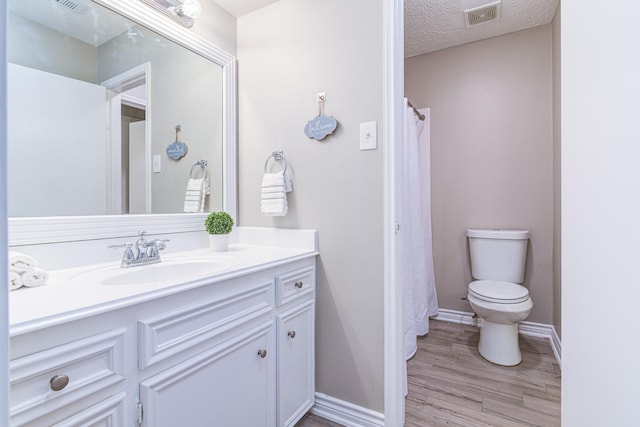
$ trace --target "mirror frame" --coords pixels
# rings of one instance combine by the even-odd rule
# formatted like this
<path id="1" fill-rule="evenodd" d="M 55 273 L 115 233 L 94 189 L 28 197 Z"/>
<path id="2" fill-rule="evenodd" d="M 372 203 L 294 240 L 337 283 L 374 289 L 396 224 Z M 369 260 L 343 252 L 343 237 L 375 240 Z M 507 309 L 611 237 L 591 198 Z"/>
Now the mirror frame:
<path id="1" fill-rule="evenodd" d="M 237 74 L 235 57 L 156 11 L 141 1 L 133 0 L 92 0 L 93 2 L 105 7 L 153 31 L 217 64 L 222 67 L 223 139 L 222 165 L 223 175 L 223 210 L 230 214 L 237 225 Z M 138 230 L 145 230 L 150 234 L 202 231 L 207 213 L 181 213 L 175 214 L 72 216 L 8 218 L 8 242 L 10 246 L 50 243 L 125 237 L 136 235 Z M 149 171 L 151 159 L 147 159 Z"/>

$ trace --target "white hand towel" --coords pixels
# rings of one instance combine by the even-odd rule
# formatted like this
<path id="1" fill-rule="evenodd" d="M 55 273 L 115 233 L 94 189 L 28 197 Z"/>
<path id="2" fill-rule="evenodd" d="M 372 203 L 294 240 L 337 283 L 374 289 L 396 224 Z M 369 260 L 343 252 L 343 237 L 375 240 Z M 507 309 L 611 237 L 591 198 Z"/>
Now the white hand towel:
<path id="1" fill-rule="evenodd" d="M 263 192 L 262 197 L 261 195 L 262 200 L 277 199 L 283 199 L 287 198 L 283 190 L 279 192 Z"/>
<path id="2" fill-rule="evenodd" d="M 262 187 L 261 192 L 263 194 L 278 192 L 280 192 L 284 193 L 286 190 L 285 186 L 281 185 L 277 186 L 270 186 Z"/>
<path id="3" fill-rule="evenodd" d="M 271 216 L 284 216 L 287 214 L 288 210 L 287 198 L 286 193 L 292 190 L 292 184 L 289 176 L 281 171 L 282 172 L 270 173 L 265 173 L 262 180 L 261 193 L 261 211 L 264 215 Z"/>
<path id="4" fill-rule="evenodd" d="M 263 208 L 272 209 L 283 209 L 287 207 L 287 203 L 286 199 L 266 199 L 261 201 L 261 205 Z"/>
<path id="5" fill-rule="evenodd" d="M 284 176 L 282 171 L 274 173 L 265 173 L 263 177 L 262 184 L 263 187 L 280 185 L 285 186 L 287 185 L 287 180 L 288 176 L 286 173 Z"/>
<path id="6" fill-rule="evenodd" d="M 39 268 L 35 268 L 31 270 L 21 273 L 22 282 L 25 287 L 35 287 L 45 285 L 48 279 L 48 272 Z"/>
<path id="7" fill-rule="evenodd" d="M 23 286 L 23 283 L 21 275 L 17 272 L 13 271 L 9 271 L 8 283 L 9 285 L 9 291 L 12 291 L 18 289 Z"/>
<path id="8" fill-rule="evenodd" d="M 205 184 L 203 178 L 196 179 L 190 178 L 187 183 L 183 211 L 187 213 L 196 213 L 204 211 L 205 193 Z"/>
<path id="9" fill-rule="evenodd" d="M 264 215 L 271 216 L 284 216 L 288 213 L 288 208 L 287 203 L 285 199 L 273 199 L 271 200 L 265 200 L 261 202 L 261 210 Z"/>
<path id="10" fill-rule="evenodd" d="M 14 251 L 8 251 L 9 268 L 11 272 L 12 271 L 19 273 L 31 270 L 37 266 L 37 264 L 34 258 L 20 252 Z"/>
<path id="11" fill-rule="evenodd" d="M 285 171 L 284 175 L 285 189 L 286 192 L 291 192 L 293 188 L 292 181 L 289 175 Z"/>

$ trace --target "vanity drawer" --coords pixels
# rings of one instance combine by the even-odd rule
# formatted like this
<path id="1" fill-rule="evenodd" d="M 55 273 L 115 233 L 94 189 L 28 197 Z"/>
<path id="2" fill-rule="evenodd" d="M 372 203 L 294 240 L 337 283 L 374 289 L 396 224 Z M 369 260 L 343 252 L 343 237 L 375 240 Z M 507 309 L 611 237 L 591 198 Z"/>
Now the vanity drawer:
<path id="1" fill-rule="evenodd" d="M 103 399 L 112 392 L 111 388 L 124 381 L 124 355 L 125 329 L 123 328 L 93 336 L 18 358 L 10 361 L 10 417 L 12 426 L 31 425 L 50 425 L 85 407 Z"/>
<path id="2" fill-rule="evenodd" d="M 280 306 L 303 297 L 311 298 L 313 294 L 313 290 L 315 285 L 315 266 L 311 266 L 289 272 L 276 277 L 276 304 Z"/>
<path id="3" fill-rule="evenodd" d="M 183 358 L 205 350 L 211 346 L 235 336 L 255 324 L 273 316 L 273 279 L 256 284 L 252 284 L 237 292 L 227 296 L 184 306 L 155 316 L 138 320 L 139 360 L 138 358 L 139 369 L 145 369 L 168 358 L 179 355 Z"/>

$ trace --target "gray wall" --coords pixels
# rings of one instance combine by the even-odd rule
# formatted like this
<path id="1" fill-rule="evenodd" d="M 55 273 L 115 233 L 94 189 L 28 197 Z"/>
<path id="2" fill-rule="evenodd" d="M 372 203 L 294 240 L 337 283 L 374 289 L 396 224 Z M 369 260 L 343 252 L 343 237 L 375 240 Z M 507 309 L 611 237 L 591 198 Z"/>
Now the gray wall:
<path id="1" fill-rule="evenodd" d="M 382 38 L 382 1 L 365 0 L 339 1 L 283 0 L 238 20 L 239 101 L 239 216 L 241 225 L 318 229 L 321 254 L 318 263 L 316 381 L 317 391 L 379 412 L 383 412 L 383 163 L 382 150 L 359 151 L 359 126 L 361 122 L 376 121 L 381 135 L 383 75 Z M 260 187 L 265 160 L 275 150 L 283 149 L 293 176 L 294 190 L 288 195 L 289 213 L 285 218 L 264 217 L 260 212 Z M 325 114 L 334 116 L 339 122 L 336 132 L 321 142 L 308 139 L 303 132 L 305 124 L 317 114 L 316 92 L 326 91 Z"/>
<path id="2" fill-rule="evenodd" d="M 454 310 L 471 311 L 467 302 L 460 299 L 466 295 L 471 278 L 465 228 L 514 228 L 531 230 L 525 284 L 529 289 L 535 306 L 528 321 L 552 324 L 554 311 L 552 262 L 553 234 L 553 162 L 551 25 L 531 29 L 407 59 L 405 66 L 405 92 L 416 107 L 431 107 L 432 179 L 432 213 L 436 283 L 440 307 Z"/>
<path id="3" fill-rule="evenodd" d="M 8 62 L 96 84 L 96 51 L 95 47 L 67 36 L 61 33 L 12 13 L 8 13 L 7 38 L 10 42 L 7 48 Z"/>
<path id="4" fill-rule="evenodd" d="M 230 14 L 212 0 L 200 0 L 202 7 L 202 15 L 196 21 L 191 29 L 194 33 L 231 54 L 235 56 L 237 53 L 237 21 L 235 17 Z"/>

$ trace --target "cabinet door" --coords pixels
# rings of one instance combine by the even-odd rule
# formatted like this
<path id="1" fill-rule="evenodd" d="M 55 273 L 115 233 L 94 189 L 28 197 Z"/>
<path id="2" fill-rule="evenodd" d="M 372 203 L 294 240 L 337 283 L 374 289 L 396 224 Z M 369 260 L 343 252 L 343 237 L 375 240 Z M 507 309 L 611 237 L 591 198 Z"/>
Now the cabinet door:
<path id="1" fill-rule="evenodd" d="M 244 332 L 239 336 L 210 349 L 142 382 L 140 386 L 140 396 L 143 407 L 143 427 L 174 427 L 178 426 L 201 427 L 261 427 L 273 427 L 275 423 L 275 342 L 273 322 L 271 321 Z"/>
<path id="2" fill-rule="evenodd" d="M 278 316 L 278 377 L 277 381 L 278 397 L 278 427 L 292 426 L 313 406 L 315 385 L 314 384 L 314 301 L 309 301 L 279 315 Z"/>

